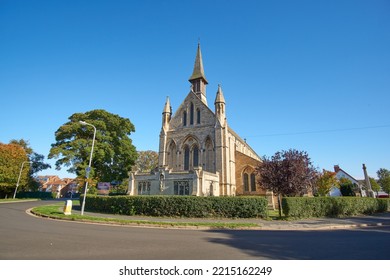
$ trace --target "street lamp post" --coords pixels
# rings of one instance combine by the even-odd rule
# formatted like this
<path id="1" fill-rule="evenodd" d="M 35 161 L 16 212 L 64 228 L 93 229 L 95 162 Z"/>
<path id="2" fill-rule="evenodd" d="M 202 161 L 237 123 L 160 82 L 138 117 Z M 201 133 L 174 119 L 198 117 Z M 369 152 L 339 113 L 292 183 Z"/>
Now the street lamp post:
<path id="1" fill-rule="evenodd" d="M 94 129 L 94 131 L 92 145 L 90 156 L 89 163 L 88 167 L 86 171 L 86 182 L 84 192 L 83 201 L 81 209 L 81 215 L 84 215 L 85 201 L 87 193 L 88 183 L 89 173 L 91 169 L 91 165 L 93 153 L 95 139 L 96 133 L 96 127 L 93 125 L 84 121 L 80 121 L 81 124 L 86 125 L 92 126 Z"/>
<path id="2" fill-rule="evenodd" d="M 13 199 L 15 199 L 17 191 L 17 190 L 19 186 L 21 175 L 23 168 L 23 167 L 25 163 L 30 163 L 30 161 L 26 161 L 22 162 L 18 178 L 16 186 L 13 197 Z"/>

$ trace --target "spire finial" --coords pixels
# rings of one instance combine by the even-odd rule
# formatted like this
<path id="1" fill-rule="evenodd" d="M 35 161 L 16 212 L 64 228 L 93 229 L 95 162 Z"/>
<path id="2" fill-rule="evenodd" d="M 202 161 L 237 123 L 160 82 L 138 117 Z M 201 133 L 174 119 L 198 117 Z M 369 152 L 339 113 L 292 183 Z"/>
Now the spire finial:
<path id="1" fill-rule="evenodd" d="M 215 103 L 225 103 L 224 95 L 223 94 L 221 84 L 218 84 L 218 88 L 216 96 Z"/>
<path id="2" fill-rule="evenodd" d="M 200 45 L 200 40 L 199 38 L 198 44 L 196 58 L 195 60 L 193 72 L 189 80 L 190 81 L 198 79 L 203 79 L 206 85 L 207 84 L 208 84 L 206 77 L 205 77 L 203 65 L 202 56 Z"/>
<path id="3" fill-rule="evenodd" d="M 171 107 L 169 97 L 168 95 L 166 98 L 166 100 L 164 108 L 163 113 L 171 113 Z"/>

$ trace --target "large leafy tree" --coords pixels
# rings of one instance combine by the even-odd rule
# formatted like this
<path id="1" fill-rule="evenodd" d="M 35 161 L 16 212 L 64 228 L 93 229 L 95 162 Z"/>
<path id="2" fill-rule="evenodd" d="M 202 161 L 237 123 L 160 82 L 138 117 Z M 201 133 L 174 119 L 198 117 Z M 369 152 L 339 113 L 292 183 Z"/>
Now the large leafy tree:
<path id="1" fill-rule="evenodd" d="M 377 171 L 378 181 L 379 185 L 381 186 L 382 190 L 389 194 L 390 194 L 390 171 L 386 169 L 382 168 L 381 168 Z"/>
<path id="2" fill-rule="evenodd" d="M 264 156 L 263 161 L 256 169 L 259 175 L 259 184 L 278 195 L 279 205 L 279 213 L 281 216 L 281 205 L 280 196 L 292 196 L 301 195 L 311 189 L 317 177 L 318 172 L 313 166 L 311 160 L 306 152 L 302 151 L 298 151 L 294 149 L 291 149 L 287 151 L 277 152 L 270 158 Z"/>
<path id="3" fill-rule="evenodd" d="M 338 179 L 336 178 L 336 174 L 337 173 L 324 170 L 317 178 L 315 183 L 317 194 L 320 196 L 325 196 L 329 195 L 330 190 L 334 187 L 339 187 Z"/>
<path id="4" fill-rule="evenodd" d="M 96 136 L 93 154 L 91 177 L 94 177 L 98 181 L 110 182 L 113 181 L 121 181 L 128 176 L 128 174 L 137 157 L 137 152 L 129 136 L 135 129 L 130 120 L 108 112 L 104 110 L 94 110 L 84 113 L 76 113 L 69 117 L 69 121 L 61 126 L 55 133 L 56 143 L 53 143 L 48 157 L 57 159 L 56 164 L 56 169 L 60 169 L 63 166 L 68 167 L 67 172 L 74 173 L 79 177 L 85 177 L 90 155 L 94 130 L 90 125 L 85 125 L 79 122 L 84 121 L 96 127 Z"/>
<path id="5" fill-rule="evenodd" d="M 301 195 L 311 188 L 317 176 L 318 172 L 313 166 L 311 161 L 307 153 L 303 151 L 299 151 L 292 149 L 287 151 L 277 152 L 270 158 L 264 157 L 262 163 L 256 168 L 260 176 L 259 183 L 267 189 L 272 191 L 276 194 L 280 194 L 284 196 L 292 196 Z"/>
<path id="6" fill-rule="evenodd" d="M 36 153 L 31 147 L 29 141 L 23 140 L 25 139 L 15 140 L 15 139 L 10 141 L 10 144 L 13 144 L 21 146 L 25 151 L 27 155 L 30 169 L 29 168 L 28 184 L 28 188 L 32 190 L 37 190 L 39 186 L 39 183 L 34 178 L 35 174 L 43 170 L 47 169 L 51 167 L 50 165 L 44 162 L 45 157 L 41 154 Z"/>
<path id="7" fill-rule="evenodd" d="M 158 153 L 154 151 L 150 150 L 146 150 L 148 151 L 138 151 L 138 157 L 135 163 L 135 167 L 133 169 L 134 171 L 145 172 L 149 172 L 153 170 L 157 167 L 158 167 Z"/>
<path id="8" fill-rule="evenodd" d="M 14 192 L 22 165 L 23 164 L 22 172 L 20 178 L 19 186 L 27 186 L 28 180 L 28 176 L 30 167 L 28 163 L 27 164 L 28 159 L 26 151 L 19 145 L 15 144 L 6 144 L 0 143 L 0 196 L 10 196 Z M 23 162 L 27 162 L 24 165 Z"/>

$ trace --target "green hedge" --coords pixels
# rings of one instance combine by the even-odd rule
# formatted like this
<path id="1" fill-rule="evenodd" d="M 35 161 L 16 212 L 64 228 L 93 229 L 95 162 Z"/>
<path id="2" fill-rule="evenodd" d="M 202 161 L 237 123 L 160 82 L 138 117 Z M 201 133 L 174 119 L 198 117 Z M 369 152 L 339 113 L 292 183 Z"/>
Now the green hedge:
<path id="1" fill-rule="evenodd" d="M 378 212 L 390 211 L 390 199 L 380 199 L 364 197 L 286 197 L 282 199 L 282 207 L 284 215 L 288 217 L 297 218 L 328 217 L 339 217 L 352 216 L 362 214 L 372 214 Z"/>
<path id="2" fill-rule="evenodd" d="M 44 199 L 42 200 L 48 199 L 52 199 L 56 197 L 56 194 L 54 194 L 50 192 L 41 192 L 38 191 L 34 192 L 19 192 L 16 194 L 16 198 L 29 198 Z"/>
<path id="3" fill-rule="evenodd" d="M 86 200 L 85 210 L 89 211 L 116 214 L 131 215 L 159 216 L 180 217 L 211 217 L 234 218 L 242 218 L 267 217 L 267 199 L 264 197 L 206 197 L 184 196 L 93 196 L 87 195 Z M 82 203 L 82 196 L 79 201 Z"/>

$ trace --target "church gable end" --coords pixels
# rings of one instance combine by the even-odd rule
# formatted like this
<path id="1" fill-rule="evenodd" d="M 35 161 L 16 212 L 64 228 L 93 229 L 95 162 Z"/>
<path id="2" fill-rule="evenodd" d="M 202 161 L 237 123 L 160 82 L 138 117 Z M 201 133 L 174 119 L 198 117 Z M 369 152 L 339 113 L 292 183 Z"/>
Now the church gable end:
<path id="1" fill-rule="evenodd" d="M 170 122 L 170 130 L 175 130 L 189 128 L 195 128 L 201 126 L 214 126 L 215 122 L 215 116 L 208 106 L 203 102 L 192 92 L 190 92 L 175 113 Z"/>

